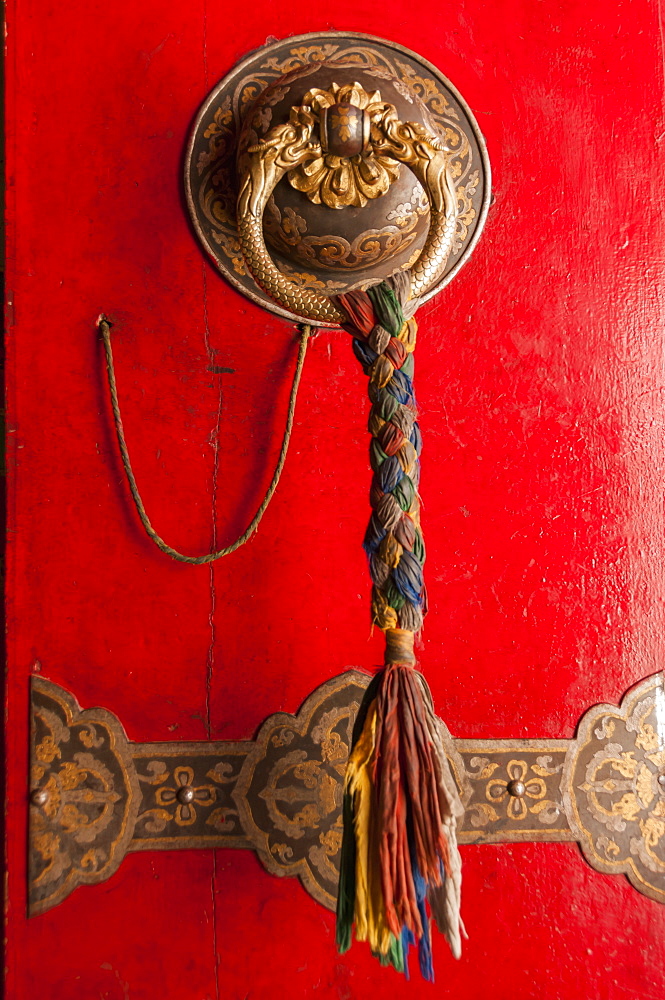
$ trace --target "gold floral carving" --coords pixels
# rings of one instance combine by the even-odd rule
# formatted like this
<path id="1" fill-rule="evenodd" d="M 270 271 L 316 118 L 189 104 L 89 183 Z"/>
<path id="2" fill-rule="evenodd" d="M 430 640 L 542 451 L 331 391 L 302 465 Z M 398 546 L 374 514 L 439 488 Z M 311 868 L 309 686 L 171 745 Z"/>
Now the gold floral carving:
<path id="1" fill-rule="evenodd" d="M 369 199 L 375 199 L 386 193 L 391 183 L 399 177 L 400 165 L 392 158 L 375 154 L 371 146 L 367 150 L 350 158 L 323 153 L 293 168 L 287 175 L 290 185 L 304 193 L 313 204 L 324 204 L 330 208 L 339 209 L 349 206 L 365 207 Z M 369 116 L 382 114 L 387 106 L 378 90 L 370 94 L 358 83 L 341 87 L 333 82 L 330 91 L 311 89 L 303 99 L 303 105 L 311 110 L 315 121 L 320 129 L 323 110 L 336 105 L 350 104 L 364 111 Z M 332 115 L 332 125 L 340 128 L 340 137 L 347 140 L 350 136 L 348 116 Z"/>

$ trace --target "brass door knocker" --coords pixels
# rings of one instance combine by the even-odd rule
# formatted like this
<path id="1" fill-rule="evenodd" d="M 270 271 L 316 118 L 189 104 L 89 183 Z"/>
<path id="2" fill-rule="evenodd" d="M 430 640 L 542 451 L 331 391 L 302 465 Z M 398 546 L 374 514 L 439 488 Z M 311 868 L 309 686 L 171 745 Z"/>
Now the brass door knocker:
<path id="1" fill-rule="evenodd" d="M 280 304 L 303 319 L 319 324 L 345 324 L 347 317 L 326 294 L 296 285 L 277 269 L 266 248 L 263 232 L 263 216 L 267 203 L 280 180 L 286 175 L 293 187 L 305 193 L 309 200 L 336 209 L 385 195 L 398 172 L 393 164 L 406 164 L 425 191 L 430 209 L 430 224 L 426 242 L 411 269 L 411 297 L 416 300 L 431 290 L 447 261 L 456 229 L 458 209 L 450 159 L 457 152 L 431 130 L 419 122 L 400 122 L 394 106 L 382 100 L 379 90 L 369 95 L 359 83 L 343 86 L 333 82 L 328 90 L 309 89 L 300 106 L 291 107 L 288 123 L 275 125 L 258 143 L 250 144 L 254 129 L 248 124 L 240 136 L 238 162 L 240 180 L 237 207 L 238 236 L 244 259 L 257 284 Z M 263 100 L 270 101 L 269 91 Z"/>
<path id="2" fill-rule="evenodd" d="M 225 278 L 256 303 L 293 321 L 333 327 L 346 321 L 332 297 L 377 284 L 398 272 L 412 273 L 412 311 L 445 286 L 467 262 L 483 229 L 490 199 L 490 170 L 485 143 L 472 113 L 458 91 L 434 65 L 400 45 L 368 35 L 326 31 L 287 39 L 258 50 L 239 64 L 209 93 L 195 121 L 185 161 L 185 186 L 190 215 L 201 242 Z"/>

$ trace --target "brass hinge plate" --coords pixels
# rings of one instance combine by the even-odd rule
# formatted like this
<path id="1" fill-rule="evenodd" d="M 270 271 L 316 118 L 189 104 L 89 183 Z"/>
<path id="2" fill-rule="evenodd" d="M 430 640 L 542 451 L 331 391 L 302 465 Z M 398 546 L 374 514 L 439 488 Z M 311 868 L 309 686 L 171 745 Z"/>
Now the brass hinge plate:
<path id="1" fill-rule="evenodd" d="M 101 708 L 82 710 L 73 696 L 56 684 L 37 676 L 31 682 L 32 735 L 30 793 L 29 914 L 40 914 L 61 902 L 79 885 L 103 882 L 115 872 L 128 851 L 188 848 L 247 848 L 255 850 L 267 870 L 275 875 L 299 877 L 306 890 L 323 905 L 334 910 L 342 832 L 341 815 L 343 780 L 353 724 L 370 675 L 352 669 L 318 687 L 295 715 L 280 713 L 267 718 L 254 741 L 130 742 L 116 716 Z M 527 841 L 578 841 L 586 860 L 599 871 L 626 874 L 636 890 L 665 903 L 665 699 L 662 675 L 656 674 L 630 690 L 619 707 L 599 704 L 582 717 L 575 740 L 476 740 L 447 738 L 447 751 L 466 809 L 459 834 L 461 844 Z"/>

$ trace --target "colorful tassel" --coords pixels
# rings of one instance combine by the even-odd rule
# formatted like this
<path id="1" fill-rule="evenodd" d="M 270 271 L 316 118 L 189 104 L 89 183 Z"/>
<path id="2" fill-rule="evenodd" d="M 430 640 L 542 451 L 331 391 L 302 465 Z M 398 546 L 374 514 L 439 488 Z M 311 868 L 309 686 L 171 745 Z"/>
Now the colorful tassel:
<path id="1" fill-rule="evenodd" d="M 463 810 L 444 749 L 441 731 L 426 681 L 415 668 L 414 639 L 427 609 L 422 567 L 426 556 L 421 533 L 417 490 L 421 444 L 412 385 L 415 320 L 405 318 L 404 309 L 409 296 L 409 276 L 403 273 L 365 292 L 352 292 L 337 299 L 350 318 L 347 328 L 354 336 L 354 351 L 370 379 L 371 412 L 369 426 L 373 437 L 370 456 L 374 476 L 370 496 L 373 511 L 364 541 L 373 582 L 372 619 L 386 634 L 385 665 L 368 687 L 357 718 L 346 775 L 343 808 L 344 827 L 337 912 L 337 945 L 341 953 L 350 948 L 354 928 L 357 941 L 365 941 L 380 962 L 408 975 L 408 951 L 415 945 L 422 977 L 433 982 L 431 920 L 447 938 L 454 956 L 460 957 L 463 928 L 460 917 L 461 864 L 456 839 L 456 823 Z"/>

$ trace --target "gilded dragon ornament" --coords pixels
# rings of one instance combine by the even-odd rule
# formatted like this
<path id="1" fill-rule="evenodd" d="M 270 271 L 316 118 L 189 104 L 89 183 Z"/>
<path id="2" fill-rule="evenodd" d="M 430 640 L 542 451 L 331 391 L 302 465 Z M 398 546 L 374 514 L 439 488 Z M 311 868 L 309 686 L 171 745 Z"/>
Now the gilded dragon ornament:
<path id="1" fill-rule="evenodd" d="M 430 204 L 431 222 L 427 240 L 411 271 L 411 296 L 414 300 L 425 294 L 439 278 L 451 251 L 457 222 L 458 204 L 450 163 L 455 151 L 423 124 L 400 120 L 394 106 L 381 100 L 379 90 L 370 95 L 358 84 L 341 88 L 333 84 L 329 91 L 310 90 L 300 106 L 291 108 L 289 122 L 273 127 L 260 142 L 250 145 L 240 144 L 239 169 L 240 181 L 237 208 L 238 234 L 243 257 L 255 280 L 273 299 L 303 319 L 321 325 L 340 325 L 347 319 L 328 296 L 293 284 L 279 271 L 266 249 L 263 231 L 263 214 L 271 193 L 286 174 L 293 186 L 306 192 L 310 200 L 337 201 L 334 207 L 360 202 L 361 197 L 379 197 L 397 174 L 399 163 L 409 167 L 426 192 Z M 353 125 L 363 138 L 353 146 Z M 338 155 L 347 149 L 354 150 L 352 157 Z"/>

